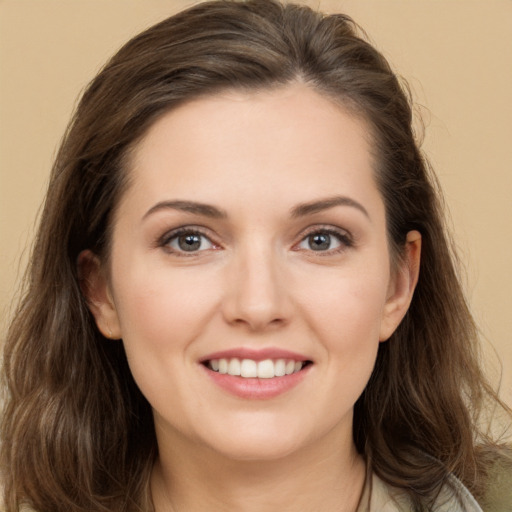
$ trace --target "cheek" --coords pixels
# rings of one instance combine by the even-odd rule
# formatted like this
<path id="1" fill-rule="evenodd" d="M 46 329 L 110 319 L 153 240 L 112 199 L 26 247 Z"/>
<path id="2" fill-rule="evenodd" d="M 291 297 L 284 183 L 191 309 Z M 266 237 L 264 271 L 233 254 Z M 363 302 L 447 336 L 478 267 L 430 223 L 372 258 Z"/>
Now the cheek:
<path id="1" fill-rule="evenodd" d="M 367 268 L 366 272 L 333 276 L 324 282 L 324 286 L 316 286 L 312 290 L 303 306 L 303 317 L 306 318 L 310 329 L 314 330 L 313 334 L 321 343 L 324 356 L 329 363 L 326 367 L 325 396 L 329 397 L 333 411 L 352 407 L 366 386 L 374 367 L 379 346 L 380 330 L 387 293 L 386 271 L 371 272 Z"/>
<path id="2" fill-rule="evenodd" d="M 190 272 L 170 271 L 168 267 L 140 265 L 132 264 L 129 273 L 130 279 L 123 279 L 123 274 L 119 273 L 114 284 L 116 294 L 115 301 L 121 327 L 123 342 L 132 374 L 142 392 L 156 410 L 165 410 L 170 404 L 178 408 L 187 401 L 182 383 L 191 370 L 191 366 L 195 360 L 191 355 L 195 344 L 215 310 L 214 287 L 199 276 L 192 277 Z"/>
<path id="3" fill-rule="evenodd" d="M 377 281 L 369 282 L 361 279 L 351 283 L 345 282 L 346 286 L 341 289 L 333 290 L 332 301 L 324 305 L 323 314 L 325 331 L 323 336 L 324 344 L 329 360 L 330 380 L 338 391 L 342 389 L 344 398 L 348 402 L 347 406 L 353 406 L 366 386 L 374 367 L 380 342 L 380 331 L 386 294 L 386 287 L 384 283 L 378 286 L 374 286 Z M 335 394 L 333 398 L 333 407 L 338 405 L 339 395 Z"/>
<path id="4" fill-rule="evenodd" d="M 323 334 L 323 338 L 332 342 L 335 348 L 345 344 L 358 346 L 366 341 L 371 343 L 379 340 L 379 334 L 387 293 L 387 281 L 385 272 L 362 271 L 328 276 L 323 281 L 317 281 L 314 287 L 309 287 L 309 293 L 304 295 L 303 306 L 304 315 L 310 317 L 310 323 L 314 324 Z"/>
<path id="5" fill-rule="evenodd" d="M 125 343 L 144 344 L 144 350 L 158 349 L 171 351 L 175 348 L 188 344 L 198 336 L 203 322 L 213 314 L 217 298 L 215 294 L 216 288 L 211 278 L 191 269 L 172 271 L 165 265 L 160 266 L 139 264 L 135 261 L 130 265 L 127 273 L 119 273 L 113 288 L 116 292 L 115 301 Z M 130 280 L 123 279 L 123 275 L 130 275 Z"/>

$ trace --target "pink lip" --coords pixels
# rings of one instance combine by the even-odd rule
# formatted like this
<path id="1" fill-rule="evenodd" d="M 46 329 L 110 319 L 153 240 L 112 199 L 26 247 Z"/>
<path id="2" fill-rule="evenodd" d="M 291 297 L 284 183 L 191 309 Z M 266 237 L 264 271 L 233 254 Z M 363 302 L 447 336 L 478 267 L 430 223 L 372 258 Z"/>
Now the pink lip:
<path id="1" fill-rule="evenodd" d="M 214 359 L 229 359 L 233 358 L 246 359 L 251 359 L 257 361 L 261 361 L 267 359 L 291 359 L 295 361 L 306 361 L 308 358 L 300 354 L 290 351 L 274 348 L 257 349 L 241 348 L 236 348 L 234 349 L 226 350 L 213 353 L 202 359 L 201 362 L 205 362 Z"/>
<path id="2" fill-rule="evenodd" d="M 232 376 L 228 374 L 221 374 L 215 371 L 209 369 L 204 365 L 200 365 L 215 384 L 224 390 L 235 396 L 245 399 L 262 400 L 274 398 L 290 390 L 299 384 L 307 375 L 313 365 L 308 365 L 298 372 L 280 377 L 276 377 L 268 379 L 252 378 L 245 378 L 238 376 Z"/>
<path id="3" fill-rule="evenodd" d="M 274 348 L 256 349 L 242 348 L 233 349 L 215 352 L 202 359 L 200 365 L 207 375 L 217 386 L 231 394 L 240 398 L 258 400 L 271 399 L 287 392 L 299 384 L 307 375 L 313 365 L 307 365 L 297 373 L 268 379 L 252 378 L 246 378 L 224 374 L 209 369 L 205 363 L 214 359 L 228 359 L 235 358 L 259 361 L 267 359 L 284 359 L 298 361 L 306 361 L 311 360 L 303 355 L 291 351 Z"/>

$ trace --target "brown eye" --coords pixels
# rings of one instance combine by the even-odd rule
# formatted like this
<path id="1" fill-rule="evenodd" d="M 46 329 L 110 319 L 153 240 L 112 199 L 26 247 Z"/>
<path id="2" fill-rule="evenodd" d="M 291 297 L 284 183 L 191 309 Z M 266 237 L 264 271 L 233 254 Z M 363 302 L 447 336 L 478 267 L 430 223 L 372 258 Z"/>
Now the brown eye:
<path id="1" fill-rule="evenodd" d="M 303 238 L 298 246 L 298 249 L 308 251 L 334 253 L 338 252 L 352 246 L 353 244 L 351 237 L 347 232 L 332 228 L 328 229 L 319 229 L 316 231 L 312 231 Z"/>
<path id="2" fill-rule="evenodd" d="M 187 251 L 195 251 L 201 249 L 201 236 L 194 234 L 188 235 L 183 235 L 177 238 L 178 245 L 182 250 Z"/>
<path id="3" fill-rule="evenodd" d="M 187 231 L 185 232 L 178 233 L 172 236 L 164 244 L 174 252 L 197 252 L 213 248 L 213 243 L 203 234 L 196 232 Z"/>
<path id="4" fill-rule="evenodd" d="M 326 233 L 318 233 L 308 236 L 307 241 L 309 248 L 315 251 L 320 251 L 329 250 L 331 247 L 331 236 Z"/>
<path id="5" fill-rule="evenodd" d="M 343 245 L 342 236 L 335 233 L 331 233 L 326 231 L 320 231 L 309 234 L 301 241 L 299 248 L 317 252 L 324 251 L 334 250 L 339 248 Z"/>

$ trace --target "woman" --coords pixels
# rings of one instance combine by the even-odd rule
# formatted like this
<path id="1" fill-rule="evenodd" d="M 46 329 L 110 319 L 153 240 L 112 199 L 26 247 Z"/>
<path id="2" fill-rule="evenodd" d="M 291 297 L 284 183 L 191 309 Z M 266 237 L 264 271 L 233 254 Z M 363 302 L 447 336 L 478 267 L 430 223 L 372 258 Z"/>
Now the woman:
<path id="1" fill-rule="evenodd" d="M 501 509 L 491 485 L 509 474 L 507 454 L 478 427 L 483 407 L 502 405 L 477 365 L 476 329 L 462 294 L 442 220 L 435 183 L 413 138 L 409 100 L 383 57 L 357 34 L 357 27 L 345 15 L 323 16 L 306 8 L 264 0 L 208 2 L 169 18 L 128 42 L 97 76 L 85 92 L 56 159 L 32 260 L 26 293 L 10 329 L 4 355 L 4 374 L 8 394 L 1 431 L 6 511 L 25 505 L 36 511 L 207 510 L 460 510 Z"/>

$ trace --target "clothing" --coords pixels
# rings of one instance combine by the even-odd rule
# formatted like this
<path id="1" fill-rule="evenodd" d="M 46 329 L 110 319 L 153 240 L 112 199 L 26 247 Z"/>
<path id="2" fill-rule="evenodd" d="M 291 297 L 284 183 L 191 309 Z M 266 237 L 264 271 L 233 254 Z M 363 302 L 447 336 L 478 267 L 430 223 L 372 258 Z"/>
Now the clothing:
<path id="1" fill-rule="evenodd" d="M 480 505 L 461 482 L 452 475 L 451 480 L 452 486 L 447 486 L 441 493 L 432 512 L 512 512 L 512 461 L 505 459 L 496 461 L 488 475 L 489 484 Z M 383 482 L 378 476 L 369 471 L 364 487 L 360 504 L 356 512 L 411 512 L 410 500 L 404 491 L 392 487 Z M 23 507 L 21 512 L 36 512 Z"/>
<path id="2" fill-rule="evenodd" d="M 484 512 L 512 512 L 512 459 L 503 458 L 496 461 L 490 471 L 486 492 L 481 501 L 481 507 Z"/>
<path id="3" fill-rule="evenodd" d="M 361 501 L 359 506 L 357 512 L 411 512 L 411 507 L 407 494 L 403 491 L 392 487 L 383 482 L 377 475 L 371 473 L 366 481 Z M 451 477 L 452 489 L 449 485 L 443 489 L 438 498 L 432 512 L 484 512 L 478 504 L 474 498 L 464 486 L 455 477 Z M 501 512 L 507 512 L 504 508 Z"/>

